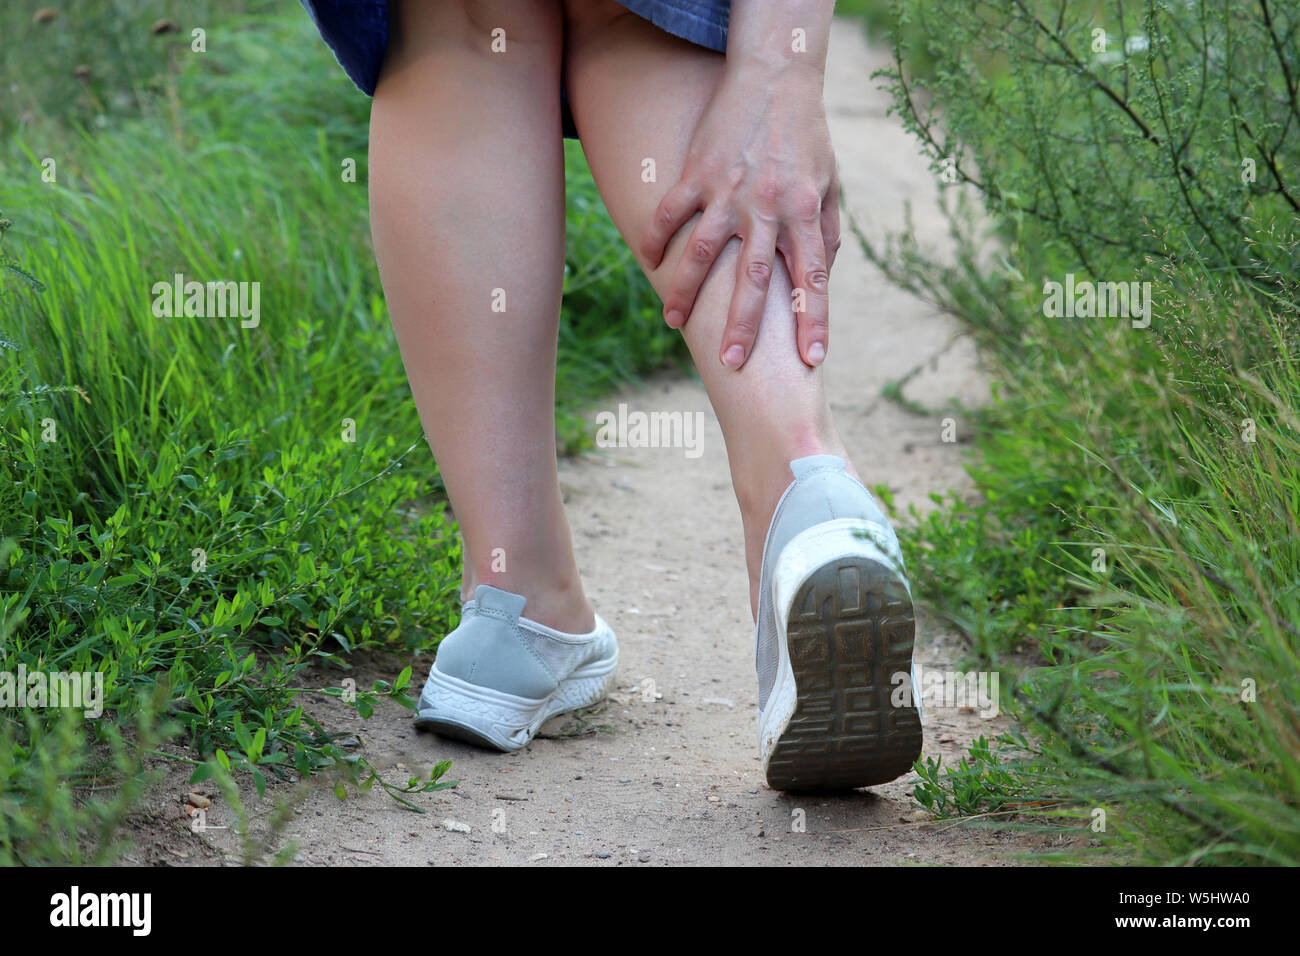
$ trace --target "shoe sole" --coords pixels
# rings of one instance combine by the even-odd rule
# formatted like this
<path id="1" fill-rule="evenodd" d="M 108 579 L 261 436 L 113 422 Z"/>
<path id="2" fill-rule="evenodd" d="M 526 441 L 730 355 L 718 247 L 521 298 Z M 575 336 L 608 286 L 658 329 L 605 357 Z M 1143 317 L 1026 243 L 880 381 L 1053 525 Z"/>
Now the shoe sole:
<path id="1" fill-rule="evenodd" d="M 610 659 L 591 663 L 580 668 L 559 684 L 554 692 L 542 699 L 530 699 L 475 685 L 439 672 L 435 661 L 420 697 L 414 723 L 417 729 L 430 731 L 444 737 L 503 752 L 514 752 L 527 745 L 546 721 L 556 716 L 595 704 L 605 698 L 615 679 L 617 668 L 617 655 Z"/>
<path id="2" fill-rule="evenodd" d="M 765 714 L 760 716 L 760 747 L 768 785 L 779 790 L 842 790 L 884 784 L 909 772 L 922 750 L 922 728 L 911 682 L 915 626 L 914 610 L 905 578 L 874 544 L 859 537 L 866 523 L 843 519 L 810 529 L 794 539 L 780 557 L 774 579 L 780 649 L 778 678 Z"/>

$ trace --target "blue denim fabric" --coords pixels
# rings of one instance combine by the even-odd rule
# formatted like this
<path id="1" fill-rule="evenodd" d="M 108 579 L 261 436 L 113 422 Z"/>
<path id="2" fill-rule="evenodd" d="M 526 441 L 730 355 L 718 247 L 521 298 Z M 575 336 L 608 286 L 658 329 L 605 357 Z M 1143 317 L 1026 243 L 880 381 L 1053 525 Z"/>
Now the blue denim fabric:
<path id="1" fill-rule="evenodd" d="M 373 95 L 387 46 L 389 29 L 387 0 L 300 0 L 346 74 L 368 96 Z M 621 5 L 667 32 L 698 45 L 725 53 L 729 18 L 730 0 L 617 0 Z M 566 93 L 561 87 L 563 135 L 567 138 L 578 138 L 568 106 Z"/>

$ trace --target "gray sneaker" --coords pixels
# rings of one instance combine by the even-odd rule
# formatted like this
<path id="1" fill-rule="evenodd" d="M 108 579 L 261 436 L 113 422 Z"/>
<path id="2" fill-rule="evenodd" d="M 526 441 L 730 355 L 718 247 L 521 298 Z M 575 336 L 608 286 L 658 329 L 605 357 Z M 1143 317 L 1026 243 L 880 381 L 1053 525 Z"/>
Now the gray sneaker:
<path id="1" fill-rule="evenodd" d="M 794 480 L 778 503 L 765 541 L 755 637 L 759 693 L 759 744 L 767 784 L 779 790 L 847 789 L 885 783 L 907 773 L 921 752 L 922 730 L 913 666 L 914 612 L 897 537 L 866 487 L 846 473 L 844 460 L 832 455 L 815 455 L 790 462 Z"/>
<path id="2" fill-rule="evenodd" d="M 461 623 L 442 641 L 421 694 L 414 723 L 417 727 L 478 745 L 510 752 L 529 744 L 546 719 L 595 703 L 604 698 L 615 678 L 618 656 L 616 637 L 606 622 L 596 614 L 594 630 L 586 634 L 566 634 L 520 616 L 527 601 L 523 596 L 487 585 L 478 585 L 474 599 L 463 604 Z"/>

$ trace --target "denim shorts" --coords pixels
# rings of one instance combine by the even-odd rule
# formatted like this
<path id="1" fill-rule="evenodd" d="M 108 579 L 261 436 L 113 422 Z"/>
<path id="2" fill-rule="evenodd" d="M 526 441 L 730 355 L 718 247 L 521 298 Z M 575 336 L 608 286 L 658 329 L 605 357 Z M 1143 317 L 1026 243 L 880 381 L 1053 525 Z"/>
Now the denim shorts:
<path id="1" fill-rule="evenodd" d="M 368 96 L 373 95 L 386 50 L 389 30 L 387 0 L 300 0 L 346 74 Z M 667 32 L 700 46 L 725 53 L 731 0 L 617 0 L 621 5 Z M 564 89 L 560 88 L 563 134 L 567 138 L 578 139 Z"/>

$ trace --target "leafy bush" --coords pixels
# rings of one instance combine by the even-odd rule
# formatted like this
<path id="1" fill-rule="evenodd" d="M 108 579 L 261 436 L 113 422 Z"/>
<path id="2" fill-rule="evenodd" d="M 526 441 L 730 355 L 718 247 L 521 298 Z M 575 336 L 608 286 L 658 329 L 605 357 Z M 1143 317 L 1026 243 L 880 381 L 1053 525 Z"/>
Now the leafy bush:
<path id="1" fill-rule="evenodd" d="M 1272 295 L 1295 294 L 1300 253 L 1289 239 L 1300 202 L 1294 171 L 1300 155 L 1300 97 L 1296 84 L 1300 11 L 1293 3 L 1200 5 L 1169 3 L 1061 4 L 1025 0 L 948 3 L 914 0 L 897 5 L 901 24 L 919 26 L 936 65 L 930 78 L 912 81 L 902 68 L 888 73 L 898 113 L 938 164 L 949 160 L 955 176 L 977 187 L 989 205 L 1015 224 L 1030 223 L 1044 261 L 1065 264 L 1098 278 L 1129 276 L 1135 267 L 1154 271 L 1165 258 L 1203 259 Z M 900 46 L 896 56 L 906 58 L 911 50 Z"/>
<path id="2" fill-rule="evenodd" d="M 899 283 L 931 298 L 960 319 L 975 337 L 996 378 L 995 401 L 974 414 L 979 460 L 970 467 L 980 500 L 947 499 L 944 509 L 913 520 L 908 533 L 922 593 L 970 638 L 972 653 L 1016 677 L 1005 705 L 1024 725 L 1029 756 L 1006 762 L 1008 792 L 1087 832 L 1098 808 L 1109 811 L 1110 828 L 1094 835 L 1101 850 L 1158 862 L 1300 861 L 1300 719 L 1291 703 L 1300 693 L 1296 632 L 1300 616 L 1300 470 L 1296 196 L 1300 8 L 1293 4 L 1068 4 L 916 1 L 897 5 L 902 24 L 921 28 L 934 69 L 919 77 L 905 71 L 909 48 L 900 43 L 890 80 L 897 110 L 928 151 L 938 175 L 965 185 L 946 194 L 957 249 L 951 260 L 935 260 L 907 233 L 867 252 Z M 1047 314 L 1045 285 L 1070 273 L 1085 281 L 1151 281 L 1154 315 L 1068 319 Z M 971 805 L 968 769 L 920 768 L 926 800 Z M 979 231 L 991 221 L 995 243 L 991 254 Z M 963 202 L 972 192 L 983 200 L 982 212 Z M 995 758 L 973 753 L 973 767 Z"/>

